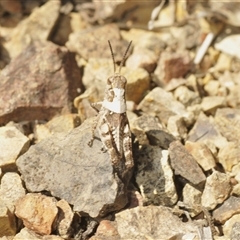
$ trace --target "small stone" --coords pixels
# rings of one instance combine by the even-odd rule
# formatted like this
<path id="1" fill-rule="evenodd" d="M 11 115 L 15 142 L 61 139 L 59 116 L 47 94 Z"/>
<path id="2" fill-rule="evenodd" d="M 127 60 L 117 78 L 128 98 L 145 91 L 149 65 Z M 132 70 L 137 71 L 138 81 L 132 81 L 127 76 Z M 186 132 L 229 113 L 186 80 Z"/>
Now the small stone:
<path id="1" fill-rule="evenodd" d="M 8 52 L 11 58 L 13 58 L 19 55 L 26 48 L 33 42 L 37 41 L 41 41 L 43 42 L 47 41 L 54 27 L 59 16 L 60 5 L 60 1 L 49 1 L 47 2 L 39 8 L 35 8 L 29 17 L 24 20 L 15 28 L 11 34 L 10 39 L 4 45 Z M 22 63 L 26 66 L 26 62 Z M 29 60 L 29 56 L 25 56 L 28 58 Z"/>
<path id="2" fill-rule="evenodd" d="M 239 240 L 240 238 L 240 222 L 235 222 L 232 227 L 231 234 L 230 236 L 231 240 Z"/>
<path id="3" fill-rule="evenodd" d="M 201 197 L 202 193 L 200 191 L 189 184 L 188 183 L 184 186 L 183 191 L 183 201 L 184 205 L 186 208 L 190 213 L 191 217 L 195 217 L 197 215 L 202 211 L 201 204 Z"/>
<path id="4" fill-rule="evenodd" d="M 35 193 L 28 193 L 23 197 L 18 200 L 16 204 L 16 209 L 15 213 L 17 217 L 23 220 L 23 224 L 28 228 L 39 234 L 48 235 L 53 231 L 52 226 L 55 219 L 57 215 L 58 211 L 56 204 L 56 200 L 54 198 Z"/>
<path id="5" fill-rule="evenodd" d="M 185 86 L 179 86 L 174 92 L 174 97 L 186 107 L 200 103 L 201 100 L 199 96 L 196 92 L 190 90 Z"/>
<path id="6" fill-rule="evenodd" d="M 139 104 L 137 109 L 147 113 L 148 114 L 152 116 L 157 116 L 160 120 L 162 122 L 166 124 L 167 124 L 169 117 L 172 116 L 179 115 L 186 118 L 190 118 L 189 114 L 185 109 L 184 105 L 183 105 L 179 102 L 175 100 L 172 94 L 159 87 L 155 87 L 152 91 L 148 93 L 145 97 Z"/>
<path id="7" fill-rule="evenodd" d="M 159 147 L 145 146 L 140 150 L 138 154 L 137 161 L 138 171 L 136 175 L 136 182 L 140 189 L 145 205 L 153 204 L 154 205 L 163 205 L 170 206 L 174 205 L 177 201 L 177 195 L 173 179 L 173 173 L 169 164 L 168 159 L 168 151 L 162 151 Z"/>
<path id="8" fill-rule="evenodd" d="M 187 51 L 183 52 L 177 52 L 173 53 L 167 52 L 166 51 L 162 53 L 161 54 L 156 70 L 153 72 L 157 75 L 159 79 L 165 83 L 167 83 L 173 78 L 179 78 L 184 77 L 186 73 L 190 70 L 191 66 L 191 60 L 188 52 Z M 159 81 L 158 84 L 162 84 Z"/>
<path id="9" fill-rule="evenodd" d="M 127 60 L 126 63 L 126 67 L 128 67 L 130 69 L 134 69 L 141 68 L 145 69 L 148 73 L 152 73 L 155 69 L 157 64 L 158 57 L 153 51 L 143 48 L 134 48 L 134 52 L 131 55 Z"/>
<path id="10" fill-rule="evenodd" d="M 0 191 L 0 201 L 5 203 L 5 204 L 12 213 L 14 213 L 16 203 L 19 198 L 24 196 L 26 193 L 26 191 L 23 186 L 22 181 L 20 177 L 17 173 L 12 172 L 8 172 L 4 174 L 1 180 Z"/>
<path id="11" fill-rule="evenodd" d="M 4 126 L 6 127 L 0 127 L 0 143 L 1 149 L 4 149 L 4 151 L 0 151 L 0 167 L 5 170 L 16 169 L 15 162 L 19 155 L 20 155 L 27 151 L 30 145 L 30 142 L 28 138 L 24 135 L 15 127 L 10 127 Z"/>
<path id="12" fill-rule="evenodd" d="M 191 183 L 195 185 L 197 185 L 203 183 L 206 179 L 206 178 L 204 174 L 194 158 L 187 150 L 179 141 L 176 141 L 171 143 L 169 148 L 170 162 L 172 169 L 173 167 L 174 173 L 175 175 L 179 175 L 186 179 Z"/>
<path id="13" fill-rule="evenodd" d="M 184 234 L 190 233 L 195 234 L 195 237 L 198 236 L 197 230 L 192 223 L 184 223 L 176 216 L 166 207 L 162 206 L 148 206 L 144 207 L 138 207 L 130 209 L 125 210 L 116 214 L 117 229 L 122 240 L 123 239 L 129 239 L 133 240 L 146 239 L 164 239 L 168 240 L 176 238 L 176 239 Z"/>
<path id="14" fill-rule="evenodd" d="M 203 169 L 205 171 L 207 171 L 215 167 L 216 165 L 215 159 L 214 159 L 213 155 L 210 150 L 204 143 L 198 142 L 193 142 L 187 141 L 185 145 L 185 147 L 189 152 L 195 158 L 198 163 Z"/>
<path id="15" fill-rule="evenodd" d="M 211 96 L 216 96 L 218 94 L 218 90 L 220 86 L 219 82 L 215 80 L 210 80 L 209 82 L 204 85 L 204 89 L 210 97 Z"/>
<path id="16" fill-rule="evenodd" d="M 177 139 L 179 140 L 182 139 L 186 139 L 188 131 L 184 118 L 178 115 L 173 116 L 169 117 L 168 121 L 167 126 L 168 131 Z"/>
<path id="17" fill-rule="evenodd" d="M 38 141 L 50 136 L 53 135 L 60 133 L 67 132 L 71 130 L 80 125 L 80 119 L 78 115 L 76 114 L 67 114 L 63 115 L 55 117 L 54 118 L 44 125 L 36 125 L 35 128 L 35 134 Z"/>
<path id="18" fill-rule="evenodd" d="M 16 220 L 14 214 L 10 212 L 5 204 L 5 203 L 0 200 L 0 237 L 7 236 L 11 236 L 16 234 Z"/>
<path id="19" fill-rule="evenodd" d="M 218 108 L 226 106 L 226 101 L 225 97 L 217 96 L 207 96 L 209 97 L 204 97 L 201 104 L 202 109 L 205 113 L 209 114 L 214 115 L 216 111 Z"/>
<path id="20" fill-rule="evenodd" d="M 225 235 L 227 238 L 233 240 L 229 237 L 231 237 L 231 234 L 233 227 L 235 224 L 240 222 L 240 214 L 235 214 L 237 215 L 233 215 L 230 219 L 226 221 L 222 228 L 223 230 L 224 237 Z"/>
<path id="21" fill-rule="evenodd" d="M 218 71 L 222 71 L 229 70 L 231 69 L 232 57 L 227 54 L 221 53 L 217 61 L 217 62 L 214 67 L 214 70 Z"/>
<path id="22" fill-rule="evenodd" d="M 232 195 L 238 196 L 239 198 L 240 194 L 240 183 L 237 184 L 233 186 Z"/>
<path id="23" fill-rule="evenodd" d="M 231 196 L 228 199 L 223 202 L 223 204 L 213 211 L 213 218 L 218 222 L 222 224 L 223 224 L 234 215 L 236 214 L 240 214 L 240 199 L 239 197 Z"/>
<path id="24" fill-rule="evenodd" d="M 63 199 L 59 201 L 58 201 L 56 205 L 58 208 L 58 214 L 56 223 L 57 227 L 57 231 L 60 236 L 65 239 L 68 239 L 72 233 L 71 224 L 72 223 L 74 214 L 71 208 L 67 202 Z"/>
<path id="25" fill-rule="evenodd" d="M 228 198 L 231 191 L 231 188 L 230 177 L 226 174 L 215 171 L 207 178 L 204 190 L 201 198 L 202 206 L 210 210 L 214 209 L 217 205 L 223 203 L 225 199 L 227 199 Z"/>

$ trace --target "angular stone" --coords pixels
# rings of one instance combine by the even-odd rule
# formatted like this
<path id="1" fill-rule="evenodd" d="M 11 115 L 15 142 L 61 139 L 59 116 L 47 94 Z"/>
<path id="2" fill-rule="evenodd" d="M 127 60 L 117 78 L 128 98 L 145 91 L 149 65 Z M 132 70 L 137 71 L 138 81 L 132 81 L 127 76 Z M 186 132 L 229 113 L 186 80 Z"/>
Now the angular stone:
<path id="1" fill-rule="evenodd" d="M 69 39 L 67 43 L 66 42 L 66 46 L 71 52 L 75 52 L 77 53 L 86 60 L 90 58 L 111 58 L 111 55 L 107 39 L 110 39 L 113 48 L 115 60 L 116 62 L 121 61 L 125 51 L 128 45 L 128 41 L 122 40 L 118 26 L 115 24 L 107 24 L 102 26 L 85 30 L 74 32 L 69 35 Z M 99 36 L 108 36 L 100 41 L 99 40 Z"/>
<path id="2" fill-rule="evenodd" d="M 57 227 L 57 231 L 60 236 L 65 239 L 68 239 L 72 233 L 71 224 L 72 223 L 74 214 L 71 208 L 67 202 L 63 199 L 59 201 L 58 201 L 56 205 L 58 208 L 59 213 L 58 214 L 56 223 Z"/>
<path id="3" fill-rule="evenodd" d="M 159 146 L 164 149 L 168 149 L 170 143 L 176 139 L 171 135 L 171 134 L 166 131 L 156 118 L 153 117 L 148 115 L 142 115 L 133 121 L 131 129 L 134 134 L 137 138 L 139 142 L 139 144 L 144 145 L 148 144 L 155 145 Z"/>
<path id="4" fill-rule="evenodd" d="M 200 191 L 189 184 L 186 184 L 183 189 L 183 202 L 185 207 L 190 213 L 191 217 L 195 217 L 197 215 L 201 212 L 202 212 L 201 203 L 201 197 L 202 193 Z"/>
<path id="5" fill-rule="evenodd" d="M 185 125 L 187 125 L 183 117 L 177 115 L 169 117 L 168 121 L 167 126 L 168 131 L 177 139 L 186 139 L 188 131 L 187 126 Z"/>
<path id="6" fill-rule="evenodd" d="M 123 239 L 129 239 L 133 240 L 146 239 L 164 239 L 168 240 L 180 237 L 188 233 L 192 233 L 196 237 L 198 236 L 197 229 L 192 223 L 184 223 L 176 216 L 166 207 L 160 206 L 148 206 L 144 207 L 138 207 L 130 209 L 125 210 L 116 214 L 117 229 L 122 240 Z M 189 239 L 194 239 L 193 237 Z"/>
<path id="7" fill-rule="evenodd" d="M 208 114 L 214 115 L 217 109 L 222 107 L 226 106 L 226 99 L 225 97 L 217 96 L 206 96 L 208 97 L 204 97 L 202 100 L 201 106 L 203 111 Z"/>
<path id="8" fill-rule="evenodd" d="M 45 43 L 36 43 L 27 48 L 25 51 L 16 58 L 5 68 L 0 73 L 0 91 L 1 95 L 0 102 L 0 124 L 9 122 L 10 120 L 18 122 L 26 120 L 45 119 L 43 120 L 50 119 L 55 115 L 63 111 L 69 112 L 71 109 L 71 103 L 78 94 L 78 90 L 82 88 L 80 71 L 77 65 L 73 54 L 67 51 L 66 47 L 59 47 L 52 43 L 49 42 Z"/>
<path id="9" fill-rule="evenodd" d="M 203 172 L 197 163 L 195 159 L 179 141 L 176 141 L 171 143 L 169 148 L 170 162 L 172 169 L 173 167 L 174 173 L 175 175 L 179 175 L 186 179 L 191 183 L 195 185 L 197 185 L 203 183 L 206 179 L 206 178 Z"/>
<path id="10" fill-rule="evenodd" d="M 59 16 L 60 5 L 60 1 L 49 1 L 43 5 L 39 8 L 35 8 L 31 15 L 20 23 L 13 31 L 11 35 L 9 40 L 3 45 L 7 50 L 11 58 L 15 57 L 18 55 L 34 41 L 47 41 L 54 27 Z M 29 60 L 29 64 L 31 61 L 28 55 L 24 53 Z M 23 62 L 24 66 L 27 66 L 26 62 Z"/>
<path id="11" fill-rule="evenodd" d="M 28 193 L 23 197 L 18 200 L 16 204 L 16 209 L 15 213 L 17 217 L 23 220 L 23 225 L 37 233 L 44 235 L 48 235 L 53 231 L 52 226 L 58 212 L 58 210 L 56 206 L 56 201 L 54 198 L 35 193 Z"/>
<path id="12" fill-rule="evenodd" d="M 209 117 L 208 118 L 205 114 L 201 113 L 198 117 L 198 118 L 192 129 L 190 131 L 187 140 L 193 142 L 201 142 L 205 143 L 208 147 L 211 147 L 210 149 L 213 153 L 212 149 L 211 144 L 219 149 L 220 149 L 226 145 L 228 143 L 226 138 L 221 135 L 214 122 L 213 118 Z"/>
<path id="13" fill-rule="evenodd" d="M 225 237 L 226 235 L 227 239 L 229 239 L 233 240 L 229 237 L 231 237 L 231 233 L 234 225 L 236 224 L 234 223 L 240 222 L 240 214 L 235 214 L 237 215 L 233 215 L 230 219 L 226 221 L 222 228 L 223 229 L 223 233 Z"/>
<path id="14" fill-rule="evenodd" d="M 222 224 L 223 224 L 234 215 L 240 213 L 240 199 L 239 197 L 231 196 L 226 200 L 225 200 L 223 204 L 219 207 L 213 211 L 213 218 L 218 222 Z"/>
<path id="15" fill-rule="evenodd" d="M 135 47 L 133 52 L 126 62 L 126 67 L 130 68 L 128 69 L 133 69 L 142 68 L 146 70 L 147 72 L 152 73 L 156 67 L 157 63 L 158 57 L 154 52 L 145 48 L 137 48 Z"/>
<path id="16" fill-rule="evenodd" d="M 191 61 L 189 54 L 187 51 L 183 52 L 168 52 L 166 51 L 162 53 L 161 54 L 156 70 L 153 72 L 157 75 L 159 79 L 165 83 L 167 83 L 173 78 L 179 78 L 184 76 L 190 69 L 192 64 Z"/>
<path id="17" fill-rule="evenodd" d="M 4 127 L 0 127 L 0 144 L 2 151 L 0 151 L 0 167 L 5 170 L 15 169 L 16 168 L 15 163 L 16 159 L 22 154 L 28 150 L 30 144 L 30 140 L 24 135 L 15 127 L 10 127 L 6 126 Z"/>
<path id="18" fill-rule="evenodd" d="M 154 205 L 162 205 L 171 206 L 175 204 L 177 200 L 178 196 L 177 195 L 176 190 L 173 179 L 173 173 L 169 164 L 168 159 L 168 151 L 164 150 L 163 152 L 159 147 L 147 146 L 141 149 L 138 154 L 137 161 L 138 172 L 136 174 L 136 182 L 140 189 L 145 205 L 153 204 Z"/>
<path id="19" fill-rule="evenodd" d="M 227 54 L 221 53 L 220 54 L 218 58 L 217 62 L 214 67 L 214 70 L 217 71 L 224 71 L 229 70 L 231 69 L 232 57 Z"/>
<path id="20" fill-rule="evenodd" d="M 215 167 L 216 165 L 216 163 L 212 153 L 208 147 L 203 143 L 199 142 L 193 142 L 187 141 L 185 145 L 185 147 L 189 152 L 196 160 L 201 167 L 202 167 L 204 171 L 207 171 Z"/>
<path id="21" fill-rule="evenodd" d="M 17 231 L 16 224 L 16 220 L 14 214 L 10 212 L 5 204 L 5 203 L 0 200 L 0 237 L 7 236 L 11 236 L 16 234 L 16 229 Z"/>
<path id="22" fill-rule="evenodd" d="M 5 203 L 5 204 L 12 213 L 14 213 L 16 203 L 19 198 L 24 196 L 26 192 L 26 191 L 23 186 L 22 181 L 20 177 L 17 173 L 12 172 L 8 172 L 4 174 L 1 180 L 0 191 L 0 201 Z"/>
<path id="23" fill-rule="evenodd" d="M 17 165 L 28 190 L 32 192 L 37 192 L 46 190 L 51 192 L 52 195 L 65 200 L 70 204 L 74 205 L 73 210 L 87 213 L 94 218 L 100 215 L 104 215 L 109 212 L 118 210 L 124 207 L 127 203 L 126 186 L 131 176 L 125 168 L 125 164 L 121 162 L 118 167 L 127 175 L 123 177 L 124 184 L 118 177 L 113 175 L 113 168 L 108 152 L 101 152 L 102 142 L 96 138 L 91 148 L 87 145 L 91 138 L 91 128 L 93 123 L 93 119 L 85 121 L 81 126 L 74 129 L 69 133 L 51 137 L 44 140 L 30 148 L 28 152 L 21 156 L 17 161 Z"/>
<path id="24" fill-rule="evenodd" d="M 183 105 L 179 102 L 175 100 L 172 94 L 159 87 L 156 87 L 150 92 L 146 95 L 144 99 L 140 102 L 138 106 L 138 110 L 145 112 L 149 115 L 153 116 L 157 116 L 160 120 L 162 122 L 166 124 L 167 124 L 169 117 L 172 116 L 179 115 L 188 118 L 190 114 L 186 111 L 184 105 Z"/>
<path id="25" fill-rule="evenodd" d="M 113 64 L 110 58 L 106 59 L 98 58 L 100 59 L 94 58 L 90 58 L 84 70 L 83 82 L 84 86 L 88 89 L 93 86 L 98 90 L 98 95 L 96 100 L 101 101 L 103 100 L 107 79 L 114 74 L 113 71 Z M 142 100 L 144 94 L 149 88 L 150 80 L 149 75 L 147 71 L 141 68 L 134 69 L 123 67 L 121 70 L 121 75 L 125 76 L 127 80 L 126 95 L 126 99 L 133 102 L 138 103 Z M 92 99 L 95 97 L 97 96 L 93 96 Z"/>
<path id="26" fill-rule="evenodd" d="M 35 128 L 35 138 L 39 141 L 47 137 L 60 133 L 67 132 L 71 130 L 80 125 L 81 122 L 79 116 L 76 114 L 66 114 L 64 115 L 63 115 L 55 117 L 48 122 L 44 125 L 36 125 Z"/>
<path id="27" fill-rule="evenodd" d="M 214 209 L 217 205 L 223 203 L 225 199 L 227 199 L 228 198 L 231 191 L 231 188 L 230 177 L 226 174 L 215 171 L 209 176 L 208 175 L 204 189 L 201 200 L 202 206 L 210 210 Z"/>
<path id="28" fill-rule="evenodd" d="M 204 85 L 204 89 L 207 93 L 209 96 L 213 96 L 217 95 L 220 85 L 220 83 L 218 81 L 214 80 L 210 80 L 209 82 Z"/>
<path id="29" fill-rule="evenodd" d="M 230 236 L 231 240 L 239 240 L 240 238 L 240 222 L 235 222 L 232 227 L 231 234 Z"/>

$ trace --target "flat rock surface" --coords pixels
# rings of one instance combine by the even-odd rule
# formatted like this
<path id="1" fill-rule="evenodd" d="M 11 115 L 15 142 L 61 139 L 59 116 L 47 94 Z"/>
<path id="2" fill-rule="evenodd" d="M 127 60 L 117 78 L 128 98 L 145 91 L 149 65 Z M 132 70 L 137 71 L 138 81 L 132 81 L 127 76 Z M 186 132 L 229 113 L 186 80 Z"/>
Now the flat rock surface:
<path id="1" fill-rule="evenodd" d="M 70 101 L 77 96 L 77 89 L 82 87 L 81 80 L 81 76 L 74 57 L 74 54 L 70 53 L 65 47 L 61 47 L 49 42 L 44 43 L 34 42 L 36 43 L 30 46 L 10 63 L 4 70 L 0 72 L 0 92 L 1 96 L 0 103 L 0 124 L 5 123 L 11 120 L 14 121 L 33 120 L 38 119 L 49 119 L 65 109 L 65 111 L 71 111 L 71 106 Z"/>
<path id="2" fill-rule="evenodd" d="M 103 153 L 101 150 L 102 145 L 100 141 L 96 139 L 93 144 L 92 148 L 88 147 L 88 142 L 91 138 L 91 134 L 90 129 L 91 125 L 91 121 L 85 121 L 80 127 L 76 128 L 69 133 L 52 137 L 42 141 L 29 149 L 29 151 L 17 160 L 17 165 L 28 190 L 32 192 L 37 192 L 45 190 L 50 191 L 52 195 L 64 199 L 73 205 L 74 211 L 78 211 L 88 213 L 93 217 L 104 214 L 110 211 L 118 210 L 126 205 L 127 199 L 125 193 L 125 187 L 123 183 L 118 177 L 113 175 L 113 168 L 108 153 Z"/>

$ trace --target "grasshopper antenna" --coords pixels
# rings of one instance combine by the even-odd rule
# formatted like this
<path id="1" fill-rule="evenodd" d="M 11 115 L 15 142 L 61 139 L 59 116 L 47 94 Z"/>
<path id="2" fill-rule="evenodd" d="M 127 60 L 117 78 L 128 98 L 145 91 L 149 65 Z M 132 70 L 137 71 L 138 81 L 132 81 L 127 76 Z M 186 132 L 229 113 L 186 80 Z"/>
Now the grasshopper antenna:
<path id="1" fill-rule="evenodd" d="M 116 65 L 114 56 L 112 48 L 112 47 L 109 39 L 108 42 L 110 49 L 112 57 L 114 68 L 114 73 L 116 73 Z"/>
<path id="2" fill-rule="evenodd" d="M 129 50 L 132 43 L 132 42 L 131 40 L 128 46 L 124 55 L 120 64 L 119 70 L 119 74 L 120 74 L 122 66 L 123 66 L 124 62 L 125 62 L 126 56 Z"/>

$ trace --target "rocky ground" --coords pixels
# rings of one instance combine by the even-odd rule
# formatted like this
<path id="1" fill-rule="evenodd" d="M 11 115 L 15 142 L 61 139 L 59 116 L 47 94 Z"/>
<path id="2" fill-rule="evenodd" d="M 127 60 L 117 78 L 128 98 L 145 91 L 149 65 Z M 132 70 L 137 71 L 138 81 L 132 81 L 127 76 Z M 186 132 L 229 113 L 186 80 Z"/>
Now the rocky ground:
<path id="1" fill-rule="evenodd" d="M 239 148 L 240 128 L 240 57 L 239 53 L 240 31 L 240 3 L 208 1 L 195 2 L 189 1 L 78 1 L 39 0 L 33 1 L 8 0 L 0 2 L 0 199 L 0 240 L 41 239 L 45 240 L 58 239 L 125 240 L 129 239 L 164 240 L 194 240 L 213 239 L 220 240 L 240 240 L 240 152 Z M 107 40 L 111 41 L 116 62 L 120 63 L 129 42 L 133 42 L 121 74 L 127 78 L 127 107 L 133 143 L 134 167 L 124 178 L 114 174 L 109 153 L 101 151 L 102 144 L 98 137 L 91 148 L 87 144 L 91 138 L 91 128 L 96 112 L 89 103 L 103 100 L 107 78 L 113 74 L 113 64 Z"/>

